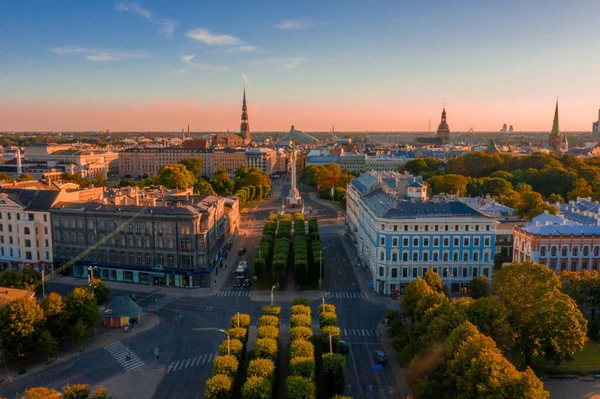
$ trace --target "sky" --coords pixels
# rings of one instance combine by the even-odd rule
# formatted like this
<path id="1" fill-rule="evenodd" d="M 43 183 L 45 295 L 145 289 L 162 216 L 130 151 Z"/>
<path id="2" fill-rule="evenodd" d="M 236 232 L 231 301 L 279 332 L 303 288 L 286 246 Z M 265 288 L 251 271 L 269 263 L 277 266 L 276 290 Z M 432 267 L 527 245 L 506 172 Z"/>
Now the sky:
<path id="1" fill-rule="evenodd" d="M 600 0 L 421 0 L 185 1 L 173 0 L 126 2 L 103 0 L 5 0 L 0 2 L 0 131 L 178 131 L 190 124 L 191 131 L 239 131 L 242 91 L 246 87 L 251 131 L 287 131 L 292 124 L 303 131 L 415 131 L 435 131 L 445 104 L 451 131 L 497 131 L 505 123 L 520 131 L 550 131 L 556 102 L 559 98 L 561 131 L 590 131 L 600 109 Z"/>

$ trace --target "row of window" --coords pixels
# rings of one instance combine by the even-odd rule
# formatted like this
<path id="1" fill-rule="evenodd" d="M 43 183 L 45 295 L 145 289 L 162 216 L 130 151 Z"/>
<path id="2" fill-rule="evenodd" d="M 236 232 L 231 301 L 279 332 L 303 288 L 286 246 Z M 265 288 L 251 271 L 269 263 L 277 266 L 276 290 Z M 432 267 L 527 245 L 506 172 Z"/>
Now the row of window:
<path id="1" fill-rule="evenodd" d="M 580 251 L 579 250 L 579 246 L 575 245 L 572 246 L 570 251 L 572 256 L 579 256 Z M 589 256 L 591 251 L 589 246 L 584 246 L 581 251 L 582 256 L 586 257 Z M 564 245 L 561 249 L 561 256 L 565 257 L 569 255 L 569 247 Z M 557 256 L 558 253 L 558 249 L 556 245 L 553 245 L 550 249 L 550 256 Z M 547 256 L 547 247 L 543 245 L 540 249 L 540 256 Z M 600 256 L 600 246 L 595 246 L 593 250 L 593 256 Z M 521 244 L 521 249 L 523 249 L 523 241 Z"/>
<path id="2" fill-rule="evenodd" d="M 106 231 L 106 226 L 109 232 L 116 231 L 120 227 L 118 222 L 109 222 L 99 221 L 95 227 L 94 221 L 90 219 L 87 223 L 87 228 L 94 232 L 98 231 L 102 232 Z M 139 224 L 134 225 L 129 223 L 125 228 L 120 231 L 138 234 L 150 234 L 152 227 L 148 224 L 141 225 Z M 83 229 L 84 227 L 84 221 L 81 219 L 77 220 L 77 224 L 74 220 L 63 219 L 62 223 L 62 227 L 67 228 L 76 228 Z M 167 234 L 173 234 L 173 224 L 167 224 L 164 227 L 162 223 L 157 223 L 155 226 L 157 234 L 163 234 L 164 231 Z M 192 231 L 192 227 L 188 225 L 184 225 L 180 227 L 180 234 L 185 234 L 189 235 Z M 54 223 L 54 227 L 60 227 L 60 223 L 57 219 Z"/>
<path id="3" fill-rule="evenodd" d="M 4 215 L 6 214 L 6 218 L 9 220 L 13 220 L 13 212 L 0 212 L 0 219 L 4 219 Z M 34 221 L 35 217 L 34 213 L 26 213 L 26 220 L 30 221 Z M 21 213 L 17 212 L 14 212 L 16 220 L 21 220 Z M 43 221 L 47 223 L 47 214 L 43 214 Z"/>
<path id="4" fill-rule="evenodd" d="M 568 270 L 569 264 L 570 263 L 570 271 L 578 271 L 579 264 L 579 260 L 573 260 L 569 262 L 563 259 L 560 263 L 560 271 Z M 599 271 L 599 261 L 595 260 L 592 263 L 587 260 L 581 260 L 581 270 L 594 270 Z M 558 264 L 556 260 L 550 260 L 550 262 L 542 258 L 539 262 L 541 264 L 548 265 L 552 270 L 557 270 L 557 264 Z"/>
<path id="5" fill-rule="evenodd" d="M 107 236 L 99 235 L 98 245 L 103 246 L 114 246 L 133 249 L 135 248 L 140 249 L 145 248 L 150 249 L 152 244 L 151 239 L 147 237 L 143 239 L 140 237 L 135 238 L 130 236 L 119 235 L 116 239 L 114 235 Z M 65 232 L 62 236 L 63 240 L 62 242 L 66 244 L 85 245 L 92 245 L 96 243 L 96 238 L 95 234 L 90 234 L 88 237 L 88 242 L 84 242 L 84 235 L 81 233 L 78 234 Z M 170 250 L 174 248 L 174 241 L 172 237 L 163 238 L 158 236 L 155 240 L 156 246 L 159 250 L 165 248 Z M 179 248 L 183 251 L 191 251 L 191 241 L 187 240 L 180 240 Z M 202 250 L 204 247 L 204 242 L 200 240 L 198 247 Z M 60 234 L 57 232 L 57 241 L 61 238 Z"/>
<path id="6" fill-rule="evenodd" d="M 119 252 L 118 256 L 120 264 L 126 264 L 145 265 L 149 266 L 154 264 L 151 254 L 147 253 Z M 114 251 L 99 251 L 98 254 L 92 249 L 85 257 L 87 260 L 92 260 L 117 262 L 117 253 Z M 165 259 L 167 266 L 175 266 L 175 255 L 170 255 L 156 254 L 156 264 L 165 265 Z M 64 252 L 65 258 L 70 259 L 81 254 L 81 250 L 66 248 Z M 186 268 L 190 268 L 192 265 L 192 260 L 190 255 L 181 255 L 181 267 Z M 55 255 L 57 258 L 61 256 L 61 248 L 56 248 Z"/>
<path id="7" fill-rule="evenodd" d="M 430 237 L 412 237 L 412 243 L 413 247 L 418 247 L 422 241 L 424 248 L 430 245 Z M 467 247 L 470 246 L 471 237 L 463 237 L 462 240 L 463 246 Z M 410 238 L 405 236 L 402 240 L 402 247 L 408 247 L 410 243 Z M 450 246 L 450 237 L 444 237 L 442 241 L 444 247 Z M 473 246 L 478 247 L 480 244 L 480 237 L 472 237 L 473 241 Z M 392 237 L 392 247 L 398 247 L 399 237 Z M 433 237 L 433 246 L 438 247 L 440 243 L 440 237 Z M 460 246 L 460 237 L 453 237 L 453 246 Z M 484 246 L 490 247 L 491 237 L 484 237 Z M 380 246 L 385 246 L 386 241 L 386 237 L 382 236 L 380 238 Z"/>
<path id="8" fill-rule="evenodd" d="M 23 229 L 23 234 L 26 235 L 31 235 L 31 231 L 30 227 L 25 226 Z M 13 232 L 12 225 L 9 224 L 8 227 L 8 232 L 11 233 Z M 48 227 L 45 226 L 44 229 L 44 234 L 48 235 Z M 2 224 L 0 224 L 0 232 L 4 232 L 4 228 Z M 37 235 L 39 232 L 38 227 L 35 227 L 35 234 Z M 18 230 L 18 225 L 17 228 Z"/>
<path id="9" fill-rule="evenodd" d="M 28 248 L 32 247 L 32 240 L 30 239 L 24 239 L 24 245 L 27 249 Z M 14 245 L 14 240 L 13 236 L 9 236 L 8 238 L 9 240 L 8 241 L 9 245 Z M 5 238 L 4 236 L 0 236 L 0 244 L 4 244 L 5 242 Z M 49 239 L 45 239 L 45 248 L 49 248 Z M 20 245 L 21 241 L 20 242 L 20 237 L 16 237 L 18 238 L 18 245 Z M 36 246 L 39 247 L 39 241 L 36 240 Z"/>
<path id="10" fill-rule="evenodd" d="M 479 274 L 479 268 L 475 267 L 471 268 L 467 267 L 453 267 L 450 275 L 450 268 L 441 268 L 443 278 L 454 277 L 464 277 L 462 278 L 477 277 Z M 424 277 L 429 268 L 425 267 L 422 268 L 418 267 L 413 267 L 411 268 L 402 268 L 402 278 L 409 278 L 409 272 L 412 278 Z M 391 278 L 398 278 L 398 268 L 390 268 Z M 379 277 L 385 277 L 385 267 L 379 267 Z M 483 275 L 489 276 L 489 268 L 483 268 Z M 438 267 L 431 268 L 434 273 L 438 274 Z"/>
<path id="11" fill-rule="evenodd" d="M 456 262 L 460 261 L 465 262 L 472 261 L 476 262 L 480 261 L 480 255 L 478 251 L 474 251 L 471 258 L 469 251 L 465 251 L 461 254 L 455 250 L 452 255 L 452 261 Z M 421 261 L 426 262 L 430 261 L 430 257 L 429 252 L 425 251 L 422 252 L 419 260 L 419 252 L 415 251 L 410 256 L 408 252 L 402 252 L 402 262 L 406 262 L 410 261 L 415 262 Z M 431 261 L 436 262 L 440 260 L 439 252 L 433 252 L 431 259 Z M 391 255 L 391 262 L 398 262 L 399 254 L 394 251 Z M 442 252 L 442 261 L 450 261 L 450 254 L 447 252 Z M 486 251 L 483 255 L 483 261 L 488 262 L 490 259 L 490 254 Z M 386 260 L 385 252 L 381 250 L 379 258 L 381 262 Z"/>
<path id="12" fill-rule="evenodd" d="M 391 227 L 391 231 L 485 231 L 489 231 L 494 229 L 488 224 L 484 226 L 477 225 L 395 225 L 391 226 L 383 224 L 381 224 L 381 230 L 385 231 L 386 227 Z M 386 229 L 389 231 L 390 229 Z"/>
<path id="13" fill-rule="evenodd" d="M 14 257 L 14 250 L 12 247 L 8 248 L 8 251 L 6 251 L 4 247 L 0 247 L 0 256 L 7 256 L 6 253 L 8 253 L 9 258 L 10 257 Z M 33 253 L 30 251 L 25 251 L 25 260 L 33 260 Z M 50 253 L 48 249 L 44 254 L 45 254 L 45 260 L 48 261 L 50 260 Z M 18 256 L 20 259 L 21 255 L 21 254 L 20 250 L 18 250 Z M 40 256 L 39 251 L 37 254 L 37 259 L 41 259 Z"/>

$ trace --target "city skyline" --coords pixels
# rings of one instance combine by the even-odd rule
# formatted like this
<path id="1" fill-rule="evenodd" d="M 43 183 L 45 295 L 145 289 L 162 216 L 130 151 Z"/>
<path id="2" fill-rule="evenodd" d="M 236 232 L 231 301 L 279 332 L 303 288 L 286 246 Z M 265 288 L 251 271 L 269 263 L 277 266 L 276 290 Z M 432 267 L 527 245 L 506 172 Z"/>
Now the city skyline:
<path id="1" fill-rule="evenodd" d="M 249 122 L 254 131 L 287 131 L 292 124 L 304 131 L 327 131 L 334 125 L 337 131 L 427 131 L 429 119 L 434 132 L 445 102 L 451 131 L 498 131 L 505 122 L 519 131 L 550 131 L 556 97 L 560 99 L 561 131 L 589 131 L 600 105 L 596 94 L 600 88 L 594 69 L 600 59 L 593 51 L 599 4 L 584 0 L 567 3 L 548 1 L 541 10 L 533 1 L 484 4 L 470 1 L 409 4 L 387 1 L 373 5 L 333 1 L 323 5 L 312 1 L 289 5 L 236 2 L 234 6 L 179 3 L 169 7 L 156 1 L 83 3 L 66 1 L 57 8 L 39 0 L 0 5 L 0 36 L 4 41 L 0 59 L 0 131 L 80 131 L 101 130 L 122 131 L 176 131 L 189 124 L 194 131 L 238 131 L 243 85 L 247 87 Z"/>

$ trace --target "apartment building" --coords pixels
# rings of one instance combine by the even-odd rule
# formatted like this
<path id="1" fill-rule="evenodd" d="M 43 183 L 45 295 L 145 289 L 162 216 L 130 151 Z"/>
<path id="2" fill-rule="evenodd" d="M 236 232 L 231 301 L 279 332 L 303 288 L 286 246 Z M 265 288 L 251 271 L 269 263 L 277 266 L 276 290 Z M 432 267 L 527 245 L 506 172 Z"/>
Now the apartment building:
<path id="1" fill-rule="evenodd" d="M 214 154 L 212 150 L 200 148 L 186 148 L 173 147 L 169 148 L 131 148 L 118 152 L 119 174 L 120 177 L 124 177 L 139 178 L 145 175 L 151 176 L 155 176 L 164 165 L 175 164 L 189 158 L 199 158 L 204 160 L 204 166 L 202 171 L 202 175 L 212 177 L 216 169 L 214 159 Z"/>

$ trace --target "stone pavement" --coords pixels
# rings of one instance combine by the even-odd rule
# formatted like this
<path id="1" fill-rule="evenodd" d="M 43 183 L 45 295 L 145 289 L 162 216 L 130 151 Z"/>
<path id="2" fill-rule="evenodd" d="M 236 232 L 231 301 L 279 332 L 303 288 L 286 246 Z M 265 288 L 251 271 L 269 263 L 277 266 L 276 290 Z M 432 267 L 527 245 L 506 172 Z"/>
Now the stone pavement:
<path id="1" fill-rule="evenodd" d="M 126 373 L 121 373 L 106 380 L 94 387 L 94 389 L 98 386 L 104 386 L 112 397 L 124 399 L 152 398 L 157 387 L 166 372 L 165 366 L 157 364 L 147 364 L 143 366 Z"/>
<path id="2" fill-rule="evenodd" d="M 12 376 L 10 379 L 0 379 L 0 385 L 6 384 L 54 366 L 60 363 L 71 361 L 78 356 L 104 347 L 115 342 L 154 328 L 159 324 L 159 318 L 155 315 L 149 317 L 147 314 L 140 318 L 140 321 L 132 331 L 128 333 L 121 328 L 108 328 L 103 326 L 97 327 L 97 334 L 92 337 L 84 346 L 81 352 L 78 345 L 73 345 L 68 351 L 57 354 L 50 364 L 43 361 L 33 365 L 17 361 L 11 361 L 7 364 L 8 374 Z M 26 368 L 26 373 L 19 375 L 17 371 L 22 368 Z"/>

